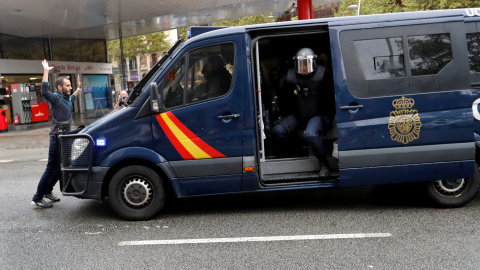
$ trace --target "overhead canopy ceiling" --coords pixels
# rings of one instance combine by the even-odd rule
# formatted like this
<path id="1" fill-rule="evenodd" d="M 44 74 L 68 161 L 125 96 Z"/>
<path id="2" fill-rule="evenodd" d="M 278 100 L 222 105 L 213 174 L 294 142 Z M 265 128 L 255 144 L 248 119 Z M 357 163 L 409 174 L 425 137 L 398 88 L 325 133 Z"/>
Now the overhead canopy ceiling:
<path id="1" fill-rule="evenodd" d="M 248 16 L 286 11 L 296 4 L 297 0 L 0 0 L 0 33 L 27 38 L 67 38 L 90 39 L 118 39 L 120 27 L 123 37 L 133 36 L 193 25 L 198 25 Z M 313 0 L 313 5 L 343 1 L 341 0 Z"/>

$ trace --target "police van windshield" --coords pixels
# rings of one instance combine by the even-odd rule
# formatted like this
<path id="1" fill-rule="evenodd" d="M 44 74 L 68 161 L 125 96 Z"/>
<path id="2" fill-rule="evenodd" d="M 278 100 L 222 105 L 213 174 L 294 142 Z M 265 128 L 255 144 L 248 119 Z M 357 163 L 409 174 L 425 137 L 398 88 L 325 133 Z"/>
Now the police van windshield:
<path id="1" fill-rule="evenodd" d="M 152 68 L 142 79 L 133 89 L 132 93 L 129 96 L 128 104 L 130 104 L 139 96 L 141 92 L 147 91 L 150 87 L 145 87 L 152 79 L 153 75 L 157 73 L 160 69 L 160 68 L 166 61 L 176 50 L 183 43 L 183 39 L 179 39 Z"/>

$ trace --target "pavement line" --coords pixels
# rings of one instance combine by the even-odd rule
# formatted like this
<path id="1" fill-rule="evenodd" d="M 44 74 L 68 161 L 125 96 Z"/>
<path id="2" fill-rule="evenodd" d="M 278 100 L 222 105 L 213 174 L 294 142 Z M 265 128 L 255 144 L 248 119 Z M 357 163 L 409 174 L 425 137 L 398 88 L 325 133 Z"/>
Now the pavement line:
<path id="1" fill-rule="evenodd" d="M 117 243 L 120 246 L 150 245 L 165 245 L 188 244 L 198 244 L 221 243 L 255 242 L 289 241 L 308 240 L 342 239 L 363 238 L 372 238 L 389 237 L 393 236 L 389 233 L 360 233 L 356 234 L 338 234 L 316 235 L 306 235 L 284 236 L 256 237 L 223 238 L 215 238 L 193 239 L 158 240 L 132 241 L 125 241 Z"/>
<path id="2" fill-rule="evenodd" d="M 0 163 L 7 163 L 12 162 L 15 160 L 0 160 Z"/>
<path id="3" fill-rule="evenodd" d="M 47 159 L 40 159 L 39 162 L 47 162 L 49 160 Z"/>

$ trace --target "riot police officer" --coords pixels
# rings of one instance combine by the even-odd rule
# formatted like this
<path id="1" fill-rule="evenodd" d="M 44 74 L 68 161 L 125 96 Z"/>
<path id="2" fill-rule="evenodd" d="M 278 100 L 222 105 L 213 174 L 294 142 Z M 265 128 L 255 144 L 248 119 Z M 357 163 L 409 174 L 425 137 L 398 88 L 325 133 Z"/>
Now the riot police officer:
<path id="1" fill-rule="evenodd" d="M 322 140 L 319 136 L 328 130 L 331 126 L 331 120 L 334 114 L 334 101 L 328 98 L 328 92 L 333 90 L 327 87 L 326 82 L 327 78 L 325 65 L 317 65 L 316 60 L 317 56 L 311 48 L 302 48 L 296 54 L 293 59 L 295 64 L 294 68 L 289 69 L 286 74 L 280 79 L 278 88 L 283 94 L 283 99 L 288 99 L 288 108 L 282 109 L 285 116 L 272 128 L 272 134 L 279 140 L 282 145 L 287 145 L 290 136 L 304 128 L 304 138 L 319 161 L 320 166 L 319 177 L 328 177 L 330 173 L 327 160 L 325 146 Z M 272 106 L 274 111 L 279 110 L 276 94 Z M 278 95 L 281 103 L 282 95 Z"/>

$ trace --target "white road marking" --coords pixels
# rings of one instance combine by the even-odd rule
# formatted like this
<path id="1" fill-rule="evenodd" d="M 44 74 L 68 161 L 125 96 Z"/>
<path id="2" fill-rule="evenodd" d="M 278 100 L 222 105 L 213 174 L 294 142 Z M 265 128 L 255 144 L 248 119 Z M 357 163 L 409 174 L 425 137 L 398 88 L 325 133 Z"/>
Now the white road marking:
<path id="1" fill-rule="evenodd" d="M 12 162 L 15 160 L 0 160 L 0 163 L 7 163 Z"/>
<path id="2" fill-rule="evenodd" d="M 306 235 L 284 236 L 256 237 L 223 238 L 215 238 L 193 239 L 158 240 L 132 241 L 125 241 L 117 243 L 120 246 L 145 245 L 165 245 L 188 244 L 197 244 L 220 243 L 227 243 L 250 242 L 262 242 L 285 241 L 312 240 L 338 239 L 361 238 L 372 238 L 389 237 L 393 236 L 389 233 L 361 233 L 357 234 L 339 234 L 317 235 Z"/>
<path id="3" fill-rule="evenodd" d="M 47 159 L 41 159 L 38 161 L 43 162 L 47 162 L 49 160 Z"/>

